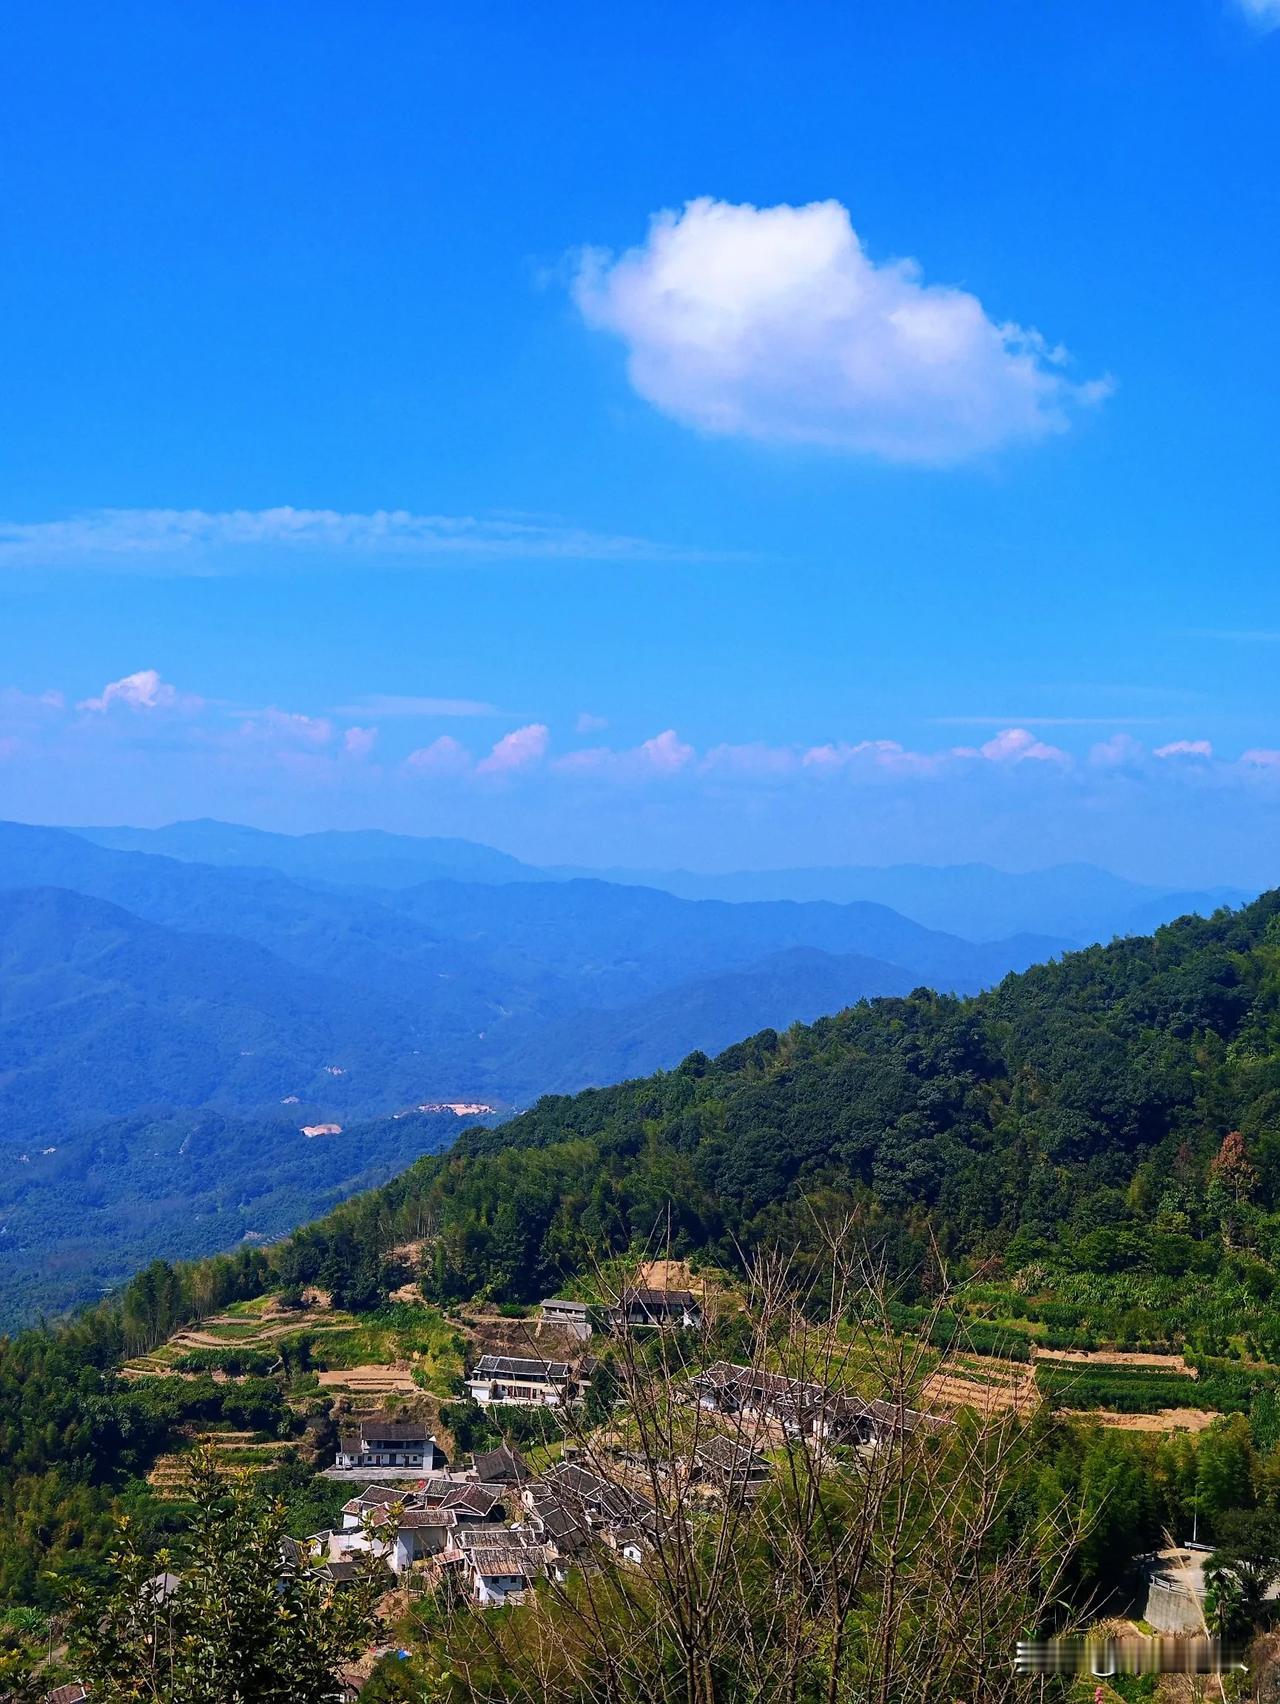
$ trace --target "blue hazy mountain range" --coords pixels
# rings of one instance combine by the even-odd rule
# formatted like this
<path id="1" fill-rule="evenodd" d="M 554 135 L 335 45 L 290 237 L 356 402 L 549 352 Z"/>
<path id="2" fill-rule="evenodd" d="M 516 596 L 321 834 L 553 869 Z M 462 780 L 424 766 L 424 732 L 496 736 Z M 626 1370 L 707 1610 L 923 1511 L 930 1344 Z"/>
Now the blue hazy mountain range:
<path id="1" fill-rule="evenodd" d="M 580 879 L 654 888 L 691 900 L 828 902 L 843 905 L 866 901 L 889 907 L 926 926 L 980 942 L 1028 932 L 1082 945 L 1129 933 L 1144 933 L 1175 916 L 1243 903 L 1254 896 L 1252 890 L 1223 886 L 1187 889 L 1139 883 L 1086 863 L 1067 863 L 1028 872 L 1007 872 L 985 864 L 864 866 L 830 866 L 707 874 L 684 870 L 536 867 L 495 849 L 462 840 L 405 836 L 377 830 L 333 831 L 293 836 L 200 819 L 155 829 L 102 828 L 77 831 L 99 844 L 225 866 L 262 866 L 303 879 L 386 887 L 408 887 L 439 878 L 490 883 Z"/>
<path id="2" fill-rule="evenodd" d="M 207 821 L 154 830 L 68 830 L 0 823 L 0 1115 L 9 1162 L 0 1185 L 0 1315 L 10 1318 L 88 1295 L 149 1251 L 202 1253 L 246 1234 L 273 1235 L 402 1164 L 415 1144 L 440 1147 L 462 1124 L 452 1113 L 404 1118 L 405 1109 L 438 1102 L 487 1102 L 505 1111 L 549 1091 L 568 1092 L 673 1065 L 696 1048 L 713 1054 L 744 1036 L 923 984 L 970 993 L 1142 910 L 1208 909 L 1224 895 L 1170 896 L 1082 868 L 1014 878 L 989 870 L 782 872 L 778 877 L 653 878 L 721 886 L 736 899 L 534 868 L 484 846 L 363 831 L 290 837 Z M 937 918 L 950 891 L 970 927 L 992 917 L 1070 919 L 1070 932 L 1023 928 L 986 941 L 929 925 L 875 898 L 829 898 L 875 877 Z M 340 1133 L 308 1139 L 302 1125 L 340 1124 Z M 771 880 L 797 894 L 746 896 Z"/>

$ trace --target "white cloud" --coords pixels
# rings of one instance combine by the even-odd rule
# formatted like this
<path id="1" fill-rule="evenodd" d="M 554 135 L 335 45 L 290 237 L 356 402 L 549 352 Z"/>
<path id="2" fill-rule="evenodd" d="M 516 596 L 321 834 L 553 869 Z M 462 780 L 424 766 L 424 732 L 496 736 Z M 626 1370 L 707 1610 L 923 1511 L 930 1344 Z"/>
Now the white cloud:
<path id="1" fill-rule="evenodd" d="M 1177 740 L 1155 748 L 1153 755 L 1158 759 L 1183 758 L 1183 757 L 1209 759 L 1213 756 L 1213 746 L 1208 740 Z"/>
<path id="2" fill-rule="evenodd" d="M 472 760 L 470 752 L 460 742 L 448 735 L 442 735 L 425 747 L 412 751 L 405 760 L 405 767 L 412 773 L 428 775 L 449 775 L 462 773 L 471 767 Z"/>
<path id="3" fill-rule="evenodd" d="M 829 774 L 851 769 L 922 770 L 932 769 L 941 761 L 941 757 L 911 751 L 895 740 L 873 739 L 851 743 L 831 742 L 805 749 L 801 757 L 802 767 L 816 774 Z"/>
<path id="4" fill-rule="evenodd" d="M 507 774 L 536 765 L 545 756 L 549 741 L 549 730 L 544 724 L 531 724 L 508 733 L 496 742 L 488 756 L 477 765 L 477 774 Z"/>
<path id="5" fill-rule="evenodd" d="M 373 694 L 351 704 L 339 707 L 335 713 L 346 715 L 359 715 L 455 718 L 483 717 L 501 715 L 499 707 L 486 701 L 458 698 Z"/>
<path id="6" fill-rule="evenodd" d="M 575 731 L 581 734 L 585 734 L 601 731 L 608 727 L 608 718 L 584 711 L 578 714 L 575 723 Z"/>
<path id="7" fill-rule="evenodd" d="M 1252 748 L 1242 753 L 1238 763 L 1248 768 L 1267 770 L 1280 770 L 1280 751 L 1267 748 Z"/>
<path id="8" fill-rule="evenodd" d="M 196 710 L 203 702 L 193 695 L 180 693 L 173 685 L 164 681 L 155 669 L 145 669 L 108 683 L 99 695 L 80 701 L 76 708 L 91 713 L 106 713 L 115 705 L 138 711 L 151 711 L 167 709 Z"/>
<path id="9" fill-rule="evenodd" d="M 694 748 L 680 738 L 674 729 L 667 729 L 632 748 L 616 749 L 605 747 L 587 748 L 567 753 L 555 763 L 556 769 L 571 775 L 599 776 L 620 779 L 639 779 L 674 776 L 688 769 L 696 762 L 697 754 Z"/>
<path id="10" fill-rule="evenodd" d="M 777 442 L 807 443 L 904 462 L 948 464 L 1007 444 L 1065 430 L 1075 408 L 1107 395 L 1110 383 L 1074 384 L 1064 375 L 1065 355 L 1032 330 L 991 319 L 976 296 L 962 289 L 924 283 L 914 260 L 872 262 L 840 202 L 760 208 L 702 198 L 654 216 L 645 243 L 617 257 L 592 249 L 581 255 L 573 293 L 587 323 L 618 335 L 628 347 L 628 375 L 640 396 L 683 423 L 709 432 Z"/>
<path id="11" fill-rule="evenodd" d="M 357 725 L 346 729 L 343 736 L 343 750 L 349 756 L 356 758 L 364 758 L 371 754 L 377 739 L 378 731 L 375 727 Z"/>
<path id="12" fill-rule="evenodd" d="M 264 740 L 285 746 L 297 746 L 314 749 L 328 746 L 334 735 L 333 723 L 327 718 L 285 711 L 275 707 L 268 707 L 249 716 L 240 724 L 240 734 L 245 739 Z"/>
<path id="13" fill-rule="evenodd" d="M 1096 768 L 1113 770 L 1134 769 L 1141 764 L 1146 754 L 1144 746 L 1131 735 L 1121 732 L 1093 745 L 1089 754 L 1090 763 Z"/>
<path id="14" fill-rule="evenodd" d="M 65 520 L 24 523 L 0 522 L 0 567 L 84 567 L 126 571 L 205 574 L 304 559 L 314 562 L 363 560 L 374 564 L 425 563 L 439 559 L 696 560 L 705 553 L 683 551 L 632 536 L 603 534 L 530 518 L 419 515 L 404 510 L 351 513 L 282 507 L 256 511 L 236 511 L 104 509 Z"/>
<path id="15" fill-rule="evenodd" d="M 979 753 L 983 758 L 996 763 L 1016 763 L 1024 761 L 1035 761 L 1065 764 L 1072 761 L 1065 751 L 1039 740 L 1025 728 L 1008 728 L 979 747 Z"/>

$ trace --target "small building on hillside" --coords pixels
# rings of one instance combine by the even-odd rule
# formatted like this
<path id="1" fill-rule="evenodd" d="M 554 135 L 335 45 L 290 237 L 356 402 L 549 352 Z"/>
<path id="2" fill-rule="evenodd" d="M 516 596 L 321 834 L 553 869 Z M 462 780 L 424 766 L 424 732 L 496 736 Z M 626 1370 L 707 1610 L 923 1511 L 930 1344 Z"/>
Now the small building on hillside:
<path id="1" fill-rule="evenodd" d="M 583 1526 L 647 1525 L 655 1519 L 655 1509 L 646 1499 L 628 1487 L 607 1479 L 590 1467 L 563 1461 L 548 1469 L 541 1481 L 541 1493 L 549 1494 Z M 534 1507 L 529 1495 L 526 1491 L 525 1506 Z"/>
<path id="2" fill-rule="evenodd" d="M 764 1456 L 724 1435 L 718 1435 L 697 1444 L 692 1465 L 692 1478 L 726 1495 L 732 1492 L 753 1495 L 763 1489 L 770 1472 L 770 1464 Z"/>
<path id="3" fill-rule="evenodd" d="M 806 1437 L 843 1444 L 881 1444 L 924 1427 L 935 1428 L 944 1424 L 938 1418 L 886 1400 L 864 1398 L 854 1393 L 749 1366 L 716 1361 L 689 1380 L 689 1394 L 707 1411 L 775 1425 L 790 1437 Z"/>
<path id="4" fill-rule="evenodd" d="M 388 1563 L 397 1577 L 402 1576 L 416 1561 L 428 1556 L 439 1556 L 449 1545 L 457 1524 L 455 1514 L 445 1509 L 405 1508 L 396 1519 L 392 1511 L 386 1511 L 385 1518 L 389 1525 L 394 1522 L 395 1536 L 387 1557 Z"/>
<path id="5" fill-rule="evenodd" d="M 438 1554 L 446 1548 L 457 1525 L 456 1513 L 436 1506 L 425 1507 L 421 1496 L 387 1487 L 371 1486 L 342 1506 L 342 1529 L 314 1535 L 301 1543 L 323 1552 L 331 1560 L 351 1560 L 364 1550 L 384 1559 L 398 1577 L 423 1556 Z"/>
<path id="6" fill-rule="evenodd" d="M 384 1467 L 419 1470 L 426 1474 L 433 1471 L 435 1464 L 435 1441 L 423 1422 L 377 1414 L 362 1417 L 342 1431 L 335 1460 L 337 1470 L 351 1470 Z"/>
<path id="7" fill-rule="evenodd" d="M 557 1298 L 547 1298 L 540 1303 L 540 1323 L 553 1327 L 583 1341 L 589 1340 L 593 1332 L 592 1309 L 588 1303 Z"/>
<path id="8" fill-rule="evenodd" d="M 530 1588 L 537 1580 L 546 1576 L 552 1550 L 537 1534 L 515 1528 L 501 1527 L 460 1532 L 441 1558 L 443 1564 L 457 1568 L 463 1577 L 467 1594 L 475 1603 L 488 1607 L 501 1605 Z"/>
<path id="9" fill-rule="evenodd" d="M 577 1514 L 557 1498 L 552 1490 L 537 1484 L 525 1488 L 524 1496 L 526 1512 L 522 1525 L 554 1548 L 555 1557 L 560 1566 L 557 1577 L 562 1577 L 568 1563 L 590 1544 L 592 1528 L 580 1510 Z"/>
<path id="10" fill-rule="evenodd" d="M 688 1289 L 664 1289 L 636 1285 L 622 1291 L 615 1306 L 610 1308 L 608 1316 L 611 1330 L 679 1328 L 699 1329 L 703 1321 L 703 1309 L 701 1299 Z"/>
<path id="11" fill-rule="evenodd" d="M 485 1354 L 465 1381 L 468 1393 L 479 1405 L 505 1404 L 558 1407 L 574 1400 L 578 1392 L 573 1367 L 566 1362 Z"/>

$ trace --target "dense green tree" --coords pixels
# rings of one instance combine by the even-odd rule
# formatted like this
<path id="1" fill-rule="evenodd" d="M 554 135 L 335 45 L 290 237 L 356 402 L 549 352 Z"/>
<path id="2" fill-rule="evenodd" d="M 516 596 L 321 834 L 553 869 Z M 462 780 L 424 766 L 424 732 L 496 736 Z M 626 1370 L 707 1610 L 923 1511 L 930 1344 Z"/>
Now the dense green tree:
<path id="1" fill-rule="evenodd" d="M 330 1704 L 339 1691 L 338 1667 L 360 1651 L 372 1636 L 376 1600 L 385 1587 L 385 1574 L 372 1559 L 363 1575 L 337 1591 L 282 1547 L 286 1532 L 284 1504 L 263 1501 L 246 1478 L 224 1478 L 211 1453 L 195 1452 L 186 1489 L 190 1515 L 180 1551 L 150 1554 L 123 1518 L 109 1587 L 79 1594 L 70 1631 L 68 1665 L 89 1685 L 96 1704 L 124 1704 L 142 1697 L 175 1704 Z"/>

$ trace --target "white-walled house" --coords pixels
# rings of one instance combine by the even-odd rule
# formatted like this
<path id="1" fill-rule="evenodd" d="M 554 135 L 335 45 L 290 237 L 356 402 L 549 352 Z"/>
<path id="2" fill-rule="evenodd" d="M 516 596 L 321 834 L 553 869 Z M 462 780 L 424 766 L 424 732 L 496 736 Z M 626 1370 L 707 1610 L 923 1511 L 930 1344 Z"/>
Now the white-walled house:
<path id="1" fill-rule="evenodd" d="M 435 1441 L 422 1422 L 377 1414 L 362 1417 L 341 1433 L 335 1461 L 336 1469 L 347 1470 L 384 1467 L 421 1470 L 424 1474 L 432 1473 L 435 1463 Z"/>
<path id="2" fill-rule="evenodd" d="M 501 1404 L 557 1407 L 571 1401 L 577 1392 L 572 1366 L 566 1362 L 485 1354 L 465 1381 L 469 1396 L 482 1406 Z"/>
<path id="3" fill-rule="evenodd" d="M 468 1594 L 476 1603 L 485 1606 L 500 1606 L 513 1594 L 522 1592 L 546 1575 L 551 1549 L 538 1535 L 516 1528 L 501 1527 L 485 1529 L 459 1530 L 441 1560 L 459 1566 L 465 1580 Z"/>

